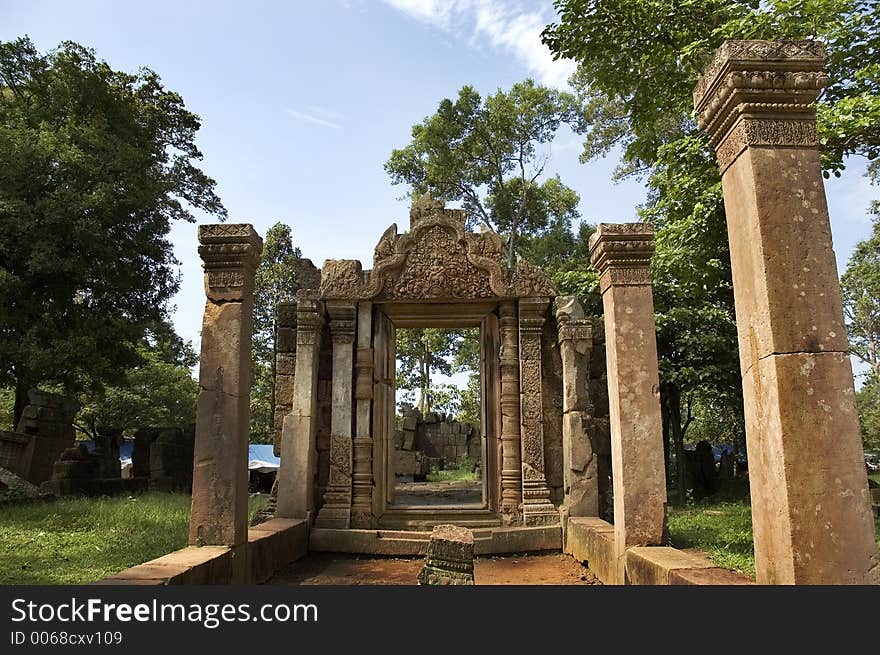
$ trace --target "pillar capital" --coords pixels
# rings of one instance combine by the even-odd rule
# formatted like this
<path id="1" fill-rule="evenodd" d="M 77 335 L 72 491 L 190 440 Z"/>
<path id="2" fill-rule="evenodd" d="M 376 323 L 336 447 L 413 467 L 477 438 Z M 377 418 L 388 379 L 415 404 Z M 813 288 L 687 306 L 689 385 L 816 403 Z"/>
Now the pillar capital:
<path id="1" fill-rule="evenodd" d="M 611 286 L 642 286 L 651 284 L 650 263 L 654 248 L 654 229 L 649 223 L 632 223 L 610 224 L 600 223 L 589 242 L 591 260 L 600 275 L 600 289 L 603 294 Z"/>
<path id="2" fill-rule="evenodd" d="M 296 318 L 297 328 L 296 341 L 297 345 L 316 345 L 320 343 L 320 333 L 323 322 L 323 313 L 324 309 L 323 302 L 319 300 L 317 292 L 310 290 L 299 290 L 296 295 Z"/>
<path id="3" fill-rule="evenodd" d="M 334 344 L 351 344 L 354 342 L 356 321 L 356 304 L 353 302 L 326 300 L 326 309 L 330 319 L 329 323 L 332 340 Z"/>
<path id="4" fill-rule="evenodd" d="M 818 145 L 815 120 L 815 100 L 829 81 L 824 69 L 824 51 L 821 43 L 813 41 L 728 40 L 719 47 L 693 92 L 699 127 L 709 133 L 711 143 L 715 148 L 722 173 L 749 145 L 794 146 L 814 147 Z"/>
<path id="5" fill-rule="evenodd" d="M 250 224 L 207 224 L 198 226 L 199 254 L 203 261 L 206 294 L 210 300 L 242 300 L 252 291 L 254 270 L 258 267 L 262 246 L 262 240 Z"/>

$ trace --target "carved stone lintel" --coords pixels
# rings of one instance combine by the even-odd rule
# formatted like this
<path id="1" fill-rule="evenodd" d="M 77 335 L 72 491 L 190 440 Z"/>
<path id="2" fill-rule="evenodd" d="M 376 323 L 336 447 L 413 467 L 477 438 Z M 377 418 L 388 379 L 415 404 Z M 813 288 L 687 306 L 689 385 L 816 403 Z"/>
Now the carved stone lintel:
<path id="1" fill-rule="evenodd" d="M 621 286 L 642 286 L 651 284 L 650 263 L 654 248 L 653 227 L 646 223 L 602 224 L 597 229 L 590 239 L 590 249 L 591 261 L 600 274 L 600 289 L 603 295 L 610 285 Z"/>
<path id="2" fill-rule="evenodd" d="M 258 264 L 262 246 L 262 240 L 250 224 L 209 224 L 198 226 L 199 252 L 202 259 L 205 273 L 205 289 L 207 297 L 214 301 L 241 301 L 252 293 L 254 272 Z"/>
<path id="3" fill-rule="evenodd" d="M 818 143 L 815 126 L 815 101 L 821 91 L 828 83 L 828 77 L 824 71 L 824 52 L 821 44 L 813 41 L 747 41 L 730 40 L 721 45 L 694 90 L 694 101 L 700 127 L 709 133 L 711 143 L 716 149 L 722 173 L 747 146 L 756 145 L 816 147 Z"/>
<path id="4" fill-rule="evenodd" d="M 323 323 L 324 304 L 319 300 L 316 292 L 300 290 L 297 294 L 297 327 L 296 340 L 297 346 L 304 345 L 313 346 L 320 344 L 320 334 Z"/>
<path id="5" fill-rule="evenodd" d="M 528 296 L 556 296 L 556 290 L 546 273 L 524 260 L 519 260 L 512 271 L 506 271 L 501 238 L 493 232 L 473 233 L 466 228 L 467 213 L 462 210 L 444 208 L 441 202 L 428 198 L 420 198 L 411 210 L 410 233 L 398 234 L 396 225 L 390 226 L 382 236 L 374 251 L 373 270 L 363 271 L 357 260 L 326 260 L 321 273 L 321 298 L 328 299 L 434 300 L 439 299 L 456 300 L 523 297 Z"/>

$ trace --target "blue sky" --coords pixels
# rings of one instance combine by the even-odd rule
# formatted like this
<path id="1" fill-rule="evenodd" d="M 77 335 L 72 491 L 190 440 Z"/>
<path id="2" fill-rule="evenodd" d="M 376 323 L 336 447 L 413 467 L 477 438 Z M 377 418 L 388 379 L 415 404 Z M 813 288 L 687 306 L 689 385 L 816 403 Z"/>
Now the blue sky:
<path id="1" fill-rule="evenodd" d="M 260 234 L 277 221 L 288 223 L 303 254 L 320 266 L 325 258 L 357 258 L 370 268 L 373 246 L 389 224 L 407 225 L 408 213 L 404 187 L 392 186 L 382 167 L 392 149 L 407 144 L 412 125 L 433 112 L 441 99 L 454 96 L 462 85 L 471 84 L 484 95 L 528 77 L 561 87 L 574 68 L 571 62 L 554 62 L 539 40 L 540 29 L 554 18 L 551 1 L 454 0 L 340 0 L 273 2 L 143 2 L 0 0 L 0 40 L 29 35 L 40 50 L 49 50 L 67 38 L 91 47 L 115 68 L 132 71 L 146 65 L 160 74 L 167 87 L 178 92 L 203 122 L 197 141 L 204 154 L 202 169 L 214 179 L 231 221 L 252 223 Z M 611 182 L 615 157 L 581 166 L 577 136 L 562 132 L 553 146 L 548 174 L 558 174 L 581 195 L 580 213 L 589 222 L 631 221 L 645 194 L 639 181 Z M 863 178 L 864 162 L 853 160 L 843 178 L 827 182 L 835 251 L 842 271 L 856 243 L 869 235 L 870 222 L 865 209 L 878 192 Z M 204 299 L 195 225 L 181 223 L 173 228 L 172 238 L 183 278 L 173 317 L 178 333 L 198 344 Z"/>

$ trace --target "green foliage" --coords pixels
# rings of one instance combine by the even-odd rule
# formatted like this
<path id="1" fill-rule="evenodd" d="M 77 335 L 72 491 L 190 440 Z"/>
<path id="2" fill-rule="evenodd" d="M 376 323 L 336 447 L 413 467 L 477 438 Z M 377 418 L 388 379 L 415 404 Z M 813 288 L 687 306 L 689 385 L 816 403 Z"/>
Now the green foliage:
<path id="1" fill-rule="evenodd" d="M 74 422 L 80 430 L 93 437 L 99 427 L 116 428 L 126 430 L 142 427 L 184 427 L 195 422 L 196 403 L 199 383 L 191 376 L 190 368 L 195 362 L 195 355 L 189 342 L 173 346 L 168 343 L 168 326 L 163 324 L 162 332 L 166 335 L 163 339 L 147 338 L 138 350 L 141 362 L 126 371 L 119 385 L 108 385 L 98 390 L 82 394 L 80 398 L 81 409 Z M 180 341 L 178 337 L 171 332 L 175 340 Z"/>
<path id="2" fill-rule="evenodd" d="M 708 425 L 714 420 L 722 431 L 742 425 L 736 339 L 728 246 L 718 170 L 706 136 L 698 130 L 693 116 L 692 91 L 713 51 L 727 38 L 817 38 L 825 44 L 831 84 L 817 106 L 824 170 L 839 174 L 846 156 L 857 154 L 874 159 L 880 151 L 878 76 L 880 69 L 880 14 L 877 3 L 854 0 L 771 0 L 767 2 L 726 2 L 719 0 L 556 0 L 559 22 L 546 28 L 542 37 L 555 56 L 574 59 L 580 65 L 571 82 L 584 109 L 580 131 L 586 137 L 582 161 L 605 155 L 615 147 L 623 149 L 617 176 L 648 174 L 649 199 L 639 216 L 655 225 L 657 232 L 653 274 L 664 419 L 679 448 L 692 419 L 701 434 L 718 433 Z M 570 287 L 589 292 L 593 275 L 582 274 L 580 280 L 562 278 Z"/>
<path id="3" fill-rule="evenodd" d="M 272 441 L 274 426 L 273 420 L 275 321 L 275 310 L 279 303 L 292 301 L 301 285 L 300 274 L 301 250 L 293 244 L 292 232 L 290 226 L 277 222 L 266 232 L 260 264 L 255 275 L 253 336 L 252 341 L 252 379 L 250 405 L 250 441 L 257 443 L 268 443 Z"/>
<path id="4" fill-rule="evenodd" d="M 0 388 L 0 430 L 7 430 L 12 431 L 14 428 L 13 423 L 13 410 L 15 394 L 13 389 L 5 388 Z"/>
<path id="5" fill-rule="evenodd" d="M 880 216 L 874 215 L 872 235 L 858 244 L 841 279 L 841 290 L 851 353 L 870 367 L 871 375 L 876 379 L 880 374 Z"/>
<path id="6" fill-rule="evenodd" d="M 393 182 L 410 184 L 414 196 L 428 192 L 447 201 L 461 201 L 469 216 L 508 238 L 508 266 L 513 266 L 519 235 L 532 235 L 545 229 L 554 218 L 576 215 L 577 194 L 556 178 L 540 181 L 547 159 L 541 148 L 552 140 L 561 124 L 579 125 L 580 117 L 578 103 L 574 95 L 538 85 L 531 80 L 515 84 L 508 92 L 500 90 L 484 99 L 470 86 L 461 87 L 457 100 L 443 99 L 436 112 L 412 128 L 412 140 L 407 146 L 393 151 L 385 167 Z"/>
<path id="7" fill-rule="evenodd" d="M 47 55 L 39 54 L 27 38 L 0 43 L 0 318 L 0 386 L 15 386 L 20 393 L 41 383 L 61 384 L 72 392 L 98 388 L 105 383 L 119 383 L 127 371 L 141 363 L 139 348 L 146 327 L 162 320 L 167 302 L 178 288 L 172 245 L 167 238 L 172 220 L 194 221 L 189 206 L 224 219 L 227 214 L 214 190 L 214 182 L 194 165 L 202 156 L 194 142 L 200 119 L 186 109 L 181 96 L 164 88 L 157 73 L 143 67 L 134 75 L 113 70 L 90 50 L 69 41 Z"/>
<path id="8" fill-rule="evenodd" d="M 874 374 L 870 374 L 860 389 L 856 393 L 856 397 L 864 449 L 880 449 L 880 382 Z"/>
<path id="9" fill-rule="evenodd" d="M 453 384 L 432 384 L 432 376 L 437 373 L 448 376 L 460 372 L 469 372 L 479 380 L 479 328 L 454 329 L 436 328 L 403 328 L 396 331 L 397 389 L 405 392 L 403 402 L 417 406 L 422 413 L 436 411 L 456 415 L 462 410 L 463 392 Z M 468 401 L 472 412 L 473 398 L 469 397 Z M 415 391 L 419 394 L 417 403 L 415 403 Z"/>

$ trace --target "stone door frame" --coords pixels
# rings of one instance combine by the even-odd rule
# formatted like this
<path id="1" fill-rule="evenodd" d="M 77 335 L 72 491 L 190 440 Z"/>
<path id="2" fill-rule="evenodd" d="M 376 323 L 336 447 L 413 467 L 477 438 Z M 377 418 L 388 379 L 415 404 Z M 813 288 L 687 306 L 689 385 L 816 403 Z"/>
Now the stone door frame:
<path id="1" fill-rule="evenodd" d="M 489 520 L 500 519 L 498 506 L 501 493 L 500 448 L 500 398 L 498 314 L 499 302 L 493 299 L 458 302 L 421 302 L 389 301 L 373 303 L 374 353 L 377 374 L 374 378 L 372 421 L 374 429 L 374 515 L 381 526 L 383 516 L 389 515 L 397 519 L 420 516 L 426 511 L 442 514 L 480 514 Z M 396 411 L 396 361 L 395 342 L 397 328 L 429 328 L 479 328 L 480 337 L 481 425 L 482 471 L 482 504 L 478 509 L 472 505 L 440 505 L 418 506 L 393 505 L 394 484 L 393 457 L 394 418 Z"/>

